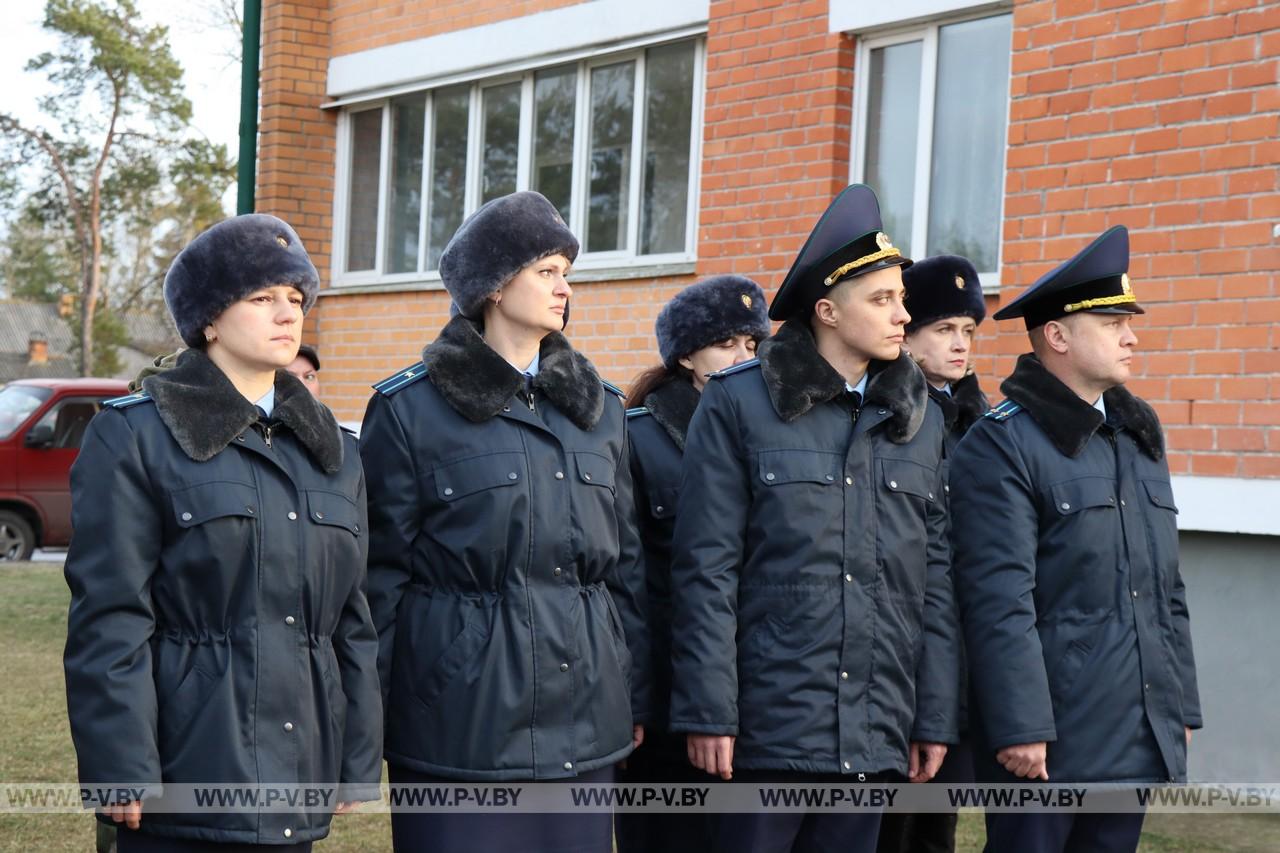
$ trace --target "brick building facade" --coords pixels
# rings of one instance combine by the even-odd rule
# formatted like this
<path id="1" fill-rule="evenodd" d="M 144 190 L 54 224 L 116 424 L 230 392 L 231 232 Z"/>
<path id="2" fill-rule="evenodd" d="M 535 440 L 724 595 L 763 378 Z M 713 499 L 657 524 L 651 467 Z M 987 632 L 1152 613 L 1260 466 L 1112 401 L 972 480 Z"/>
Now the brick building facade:
<path id="1" fill-rule="evenodd" d="M 411 362 L 447 319 L 448 300 L 431 265 L 459 218 L 492 194 L 533 186 L 554 198 L 585 245 L 575 271 L 571 339 L 620 385 L 657 360 L 652 321 L 666 298 L 703 275 L 732 272 L 750 275 L 772 292 L 828 200 L 852 180 L 865 180 L 879 191 L 890 236 L 915 257 L 950 251 L 977 259 L 992 310 L 1110 225 L 1126 224 L 1132 237 L 1131 279 L 1148 313 L 1134 324 L 1140 339 L 1133 389 L 1155 405 L 1166 427 L 1183 531 L 1201 531 L 1191 550 L 1211 564 L 1234 554 L 1237 582 L 1217 598 L 1230 625 L 1232 601 L 1257 601 L 1264 564 L 1276 565 L 1280 518 L 1280 248 L 1280 5 L 1270 0 L 903 0 L 883 5 L 847 0 L 311 0 L 268 0 L 264 5 L 258 207 L 294 223 L 326 280 L 308 331 L 323 353 L 325 397 L 342 419 L 358 421 L 374 381 Z M 980 327 L 977 368 L 992 397 L 1027 341 L 1018 321 Z M 1263 598 L 1279 607 L 1272 578 Z"/>

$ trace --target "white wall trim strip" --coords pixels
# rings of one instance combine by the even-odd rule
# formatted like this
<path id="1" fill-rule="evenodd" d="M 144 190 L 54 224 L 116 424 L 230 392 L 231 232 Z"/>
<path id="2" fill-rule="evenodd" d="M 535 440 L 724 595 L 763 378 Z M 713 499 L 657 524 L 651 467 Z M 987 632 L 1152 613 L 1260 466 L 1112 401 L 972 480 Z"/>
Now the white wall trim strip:
<path id="1" fill-rule="evenodd" d="M 705 31 L 709 13 L 709 0 L 593 0 L 571 6 L 331 58 L 327 78 L 327 94 L 341 101 L 324 105 L 330 107 L 390 94 L 392 89 L 413 90 L 506 71 L 576 60 L 600 51 L 632 48 L 645 39 L 670 35 L 680 37 Z"/>
<path id="2" fill-rule="evenodd" d="M 1178 521 L 1179 530 L 1280 536 L 1280 479 L 1238 478 L 1174 475 L 1172 479 L 1174 498 L 1179 510 Z"/>
<path id="3" fill-rule="evenodd" d="M 865 0 L 829 0 L 829 32 L 863 32 L 874 29 L 922 22 L 957 13 L 1008 8 L 1013 5 L 1012 0 L 897 0 L 893 3 L 872 3 Z"/>

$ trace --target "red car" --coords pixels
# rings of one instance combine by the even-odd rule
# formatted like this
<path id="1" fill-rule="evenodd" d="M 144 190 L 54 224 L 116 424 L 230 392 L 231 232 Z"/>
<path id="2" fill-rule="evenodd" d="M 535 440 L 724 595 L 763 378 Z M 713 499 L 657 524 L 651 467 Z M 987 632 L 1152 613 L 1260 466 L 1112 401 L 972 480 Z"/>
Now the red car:
<path id="1" fill-rule="evenodd" d="M 89 421 L 100 410 L 102 401 L 128 394 L 126 381 L 86 378 L 82 379 L 30 379 L 11 381 L 0 390 L 0 560 L 26 560 L 36 547 L 65 547 L 70 542 L 71 526 L 69 473 Z"/>

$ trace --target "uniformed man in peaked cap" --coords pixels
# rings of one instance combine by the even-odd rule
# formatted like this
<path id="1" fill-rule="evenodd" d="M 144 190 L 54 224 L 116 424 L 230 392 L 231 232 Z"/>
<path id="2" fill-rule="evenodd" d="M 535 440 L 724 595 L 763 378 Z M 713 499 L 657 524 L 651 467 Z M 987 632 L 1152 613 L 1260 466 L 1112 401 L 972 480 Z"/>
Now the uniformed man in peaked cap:
<path id="1" fill-rule="evenodd" d="M 813 230 L 771 305 L 770 317 L 785 322 L 759 349 L 759 357 L 711 376 L 689 428 L 673 548 L 673 689 L 669 731 L 686 733 L 690 761 L 707 772 L 741 781 L 851 782 L 931 778 L 957 735 L 958 630 L 951 584 L 940 468 L 944 426 L 940 408 L 929 404 L 924 375 L 901 349 L 906 322 L 901 268 L 910 263 L 884 232 L 875 195 L 867 186 L 853 185 L 836 198 Z M 879 814 L 774 814 L 726 815 L 717 828 L 717 848 L 726 851 L 875 850 Z"/>
<path id="2" fill-rule="evenodd" d="M 1137 338 L 1129 324 L 1139 307 L 1128 274 L 1128 233 L 1114 226 L 994 315 L 997 319 L 1024 318 L 1032 346 L 1000 388 L 1007 398 L 971 429 L 956 449 L 950 476 L 954 563 L 976 707 L 971 708 L 980 779 L 1005 782 L 1040 779 L 1052 782 L 1185 782 L 1191 730 L 1201 726 L 1186 595 L 1178 570 L 1176 511 L 1160 424 L 1152 407 L 1125 390 Z M 988 851 L 1132 851 L 1138 846 L 1142 814 L 987 813 Z"/>

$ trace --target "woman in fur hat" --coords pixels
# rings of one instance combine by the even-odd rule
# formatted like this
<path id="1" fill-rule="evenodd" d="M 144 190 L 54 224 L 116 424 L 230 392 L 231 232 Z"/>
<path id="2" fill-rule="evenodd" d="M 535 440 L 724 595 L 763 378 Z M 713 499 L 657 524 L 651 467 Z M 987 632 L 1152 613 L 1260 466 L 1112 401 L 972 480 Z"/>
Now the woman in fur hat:
<path id="1" fill-rule="evenodd" d="M 766 297 L 757 283 L 740 275 L 720 275 L 699 282 L 680 291 L 658 314 L 655 330 L 662 363 L 642 373 L 632 386 L 627 415 L 630 434 L 630 457 L 648 581 L 649 627 L 653 681 L 653 717 L 643 746 L 630 758 L 623 778 L 628 782 L 706 782 L 707 774 L 691 766 L 684 736 L 665 732 L 671 680 L 671 623 L 670 557 L 686 433 L 709 375 L 753 358 L 758 343 L 770 334 Z M 636 814 L 616 816 L 618 848 L 623 853 L 688 851 L 698 853 L 712 848 L 711 825 L 702 815 Z"/>
<path id="2" fill-rule="evenodd" d="M 443 252 L 439 272 L 458 310 L 416 363 L 377 385 L 364 420 L 360 445 L 370 492 L 369 600 L 380 639 L 379 663 L 387 713 L 386 756 L 392 783 L 432 783 L 453 780 L 610 782 L 615 765 L 642 741 L 647 699 L 643 557 L 635 526 L 624 409 L 620 395 L 560 333 L 572 291 L 565 278 L 579 245 L 549 200 L 534 192 L 520 192 L 488 202 L 465 221 Z M 391 815 L 396 850 L 610 851 L 610 815 L 398 813 Z"/>
<path id="3" fill-rule="evenodd" d="M 942 409 L 945 426 L 943 472 L 949 471 L 949 461 L 961 437 L 991 408 L 972 366 L 972 349 L 977 327 L 987 315 L 978 273 L 968 258 L 952 255 L 940 255 L 917 261 L 902 273 L 906 291 L 905 304 L 913 319 L 906 325 L 904 347 L 926 375 L 930 399 Z M 956 813 L 920 814 L 890 813 L 883 818 L 877 853 L 942 853 L 955 850 Z M 952 745 L 933 782 L 959 784 L 974 781 L 972 751 L 967 733 L 966 690 L 961 691 L 961 743 Z"/>
<path id="4" fill-rule="evenodd" d="M 331 811 L 181 811 L 184 784 L 335 786 L 338 801 L 379 798 L 382 711 L 376 673 L 377 639 L 364 593 L 367 534 L 364 482 L 356 444 L 286 368 L 298 352 L 303 315 L 316 301 L 318 275 L 292 227 L 270 215 L 248 215 L 225 220 L 196 238 L 175 260 L 164 281 L 165 300 L 186 346 L 171 368 L 144 378 L 141 392 L 108 402 L 91 424 L 71 474 L 74 532 L 64 571 L 72 593 L 65 661 L 69 713 L 82 786 L 126 784 L 139 790 L 115 797 L 98 819 L 119 824 L 119 851 L 226 851 L 265 848 L 305 851 L 328 833 Z"/>

